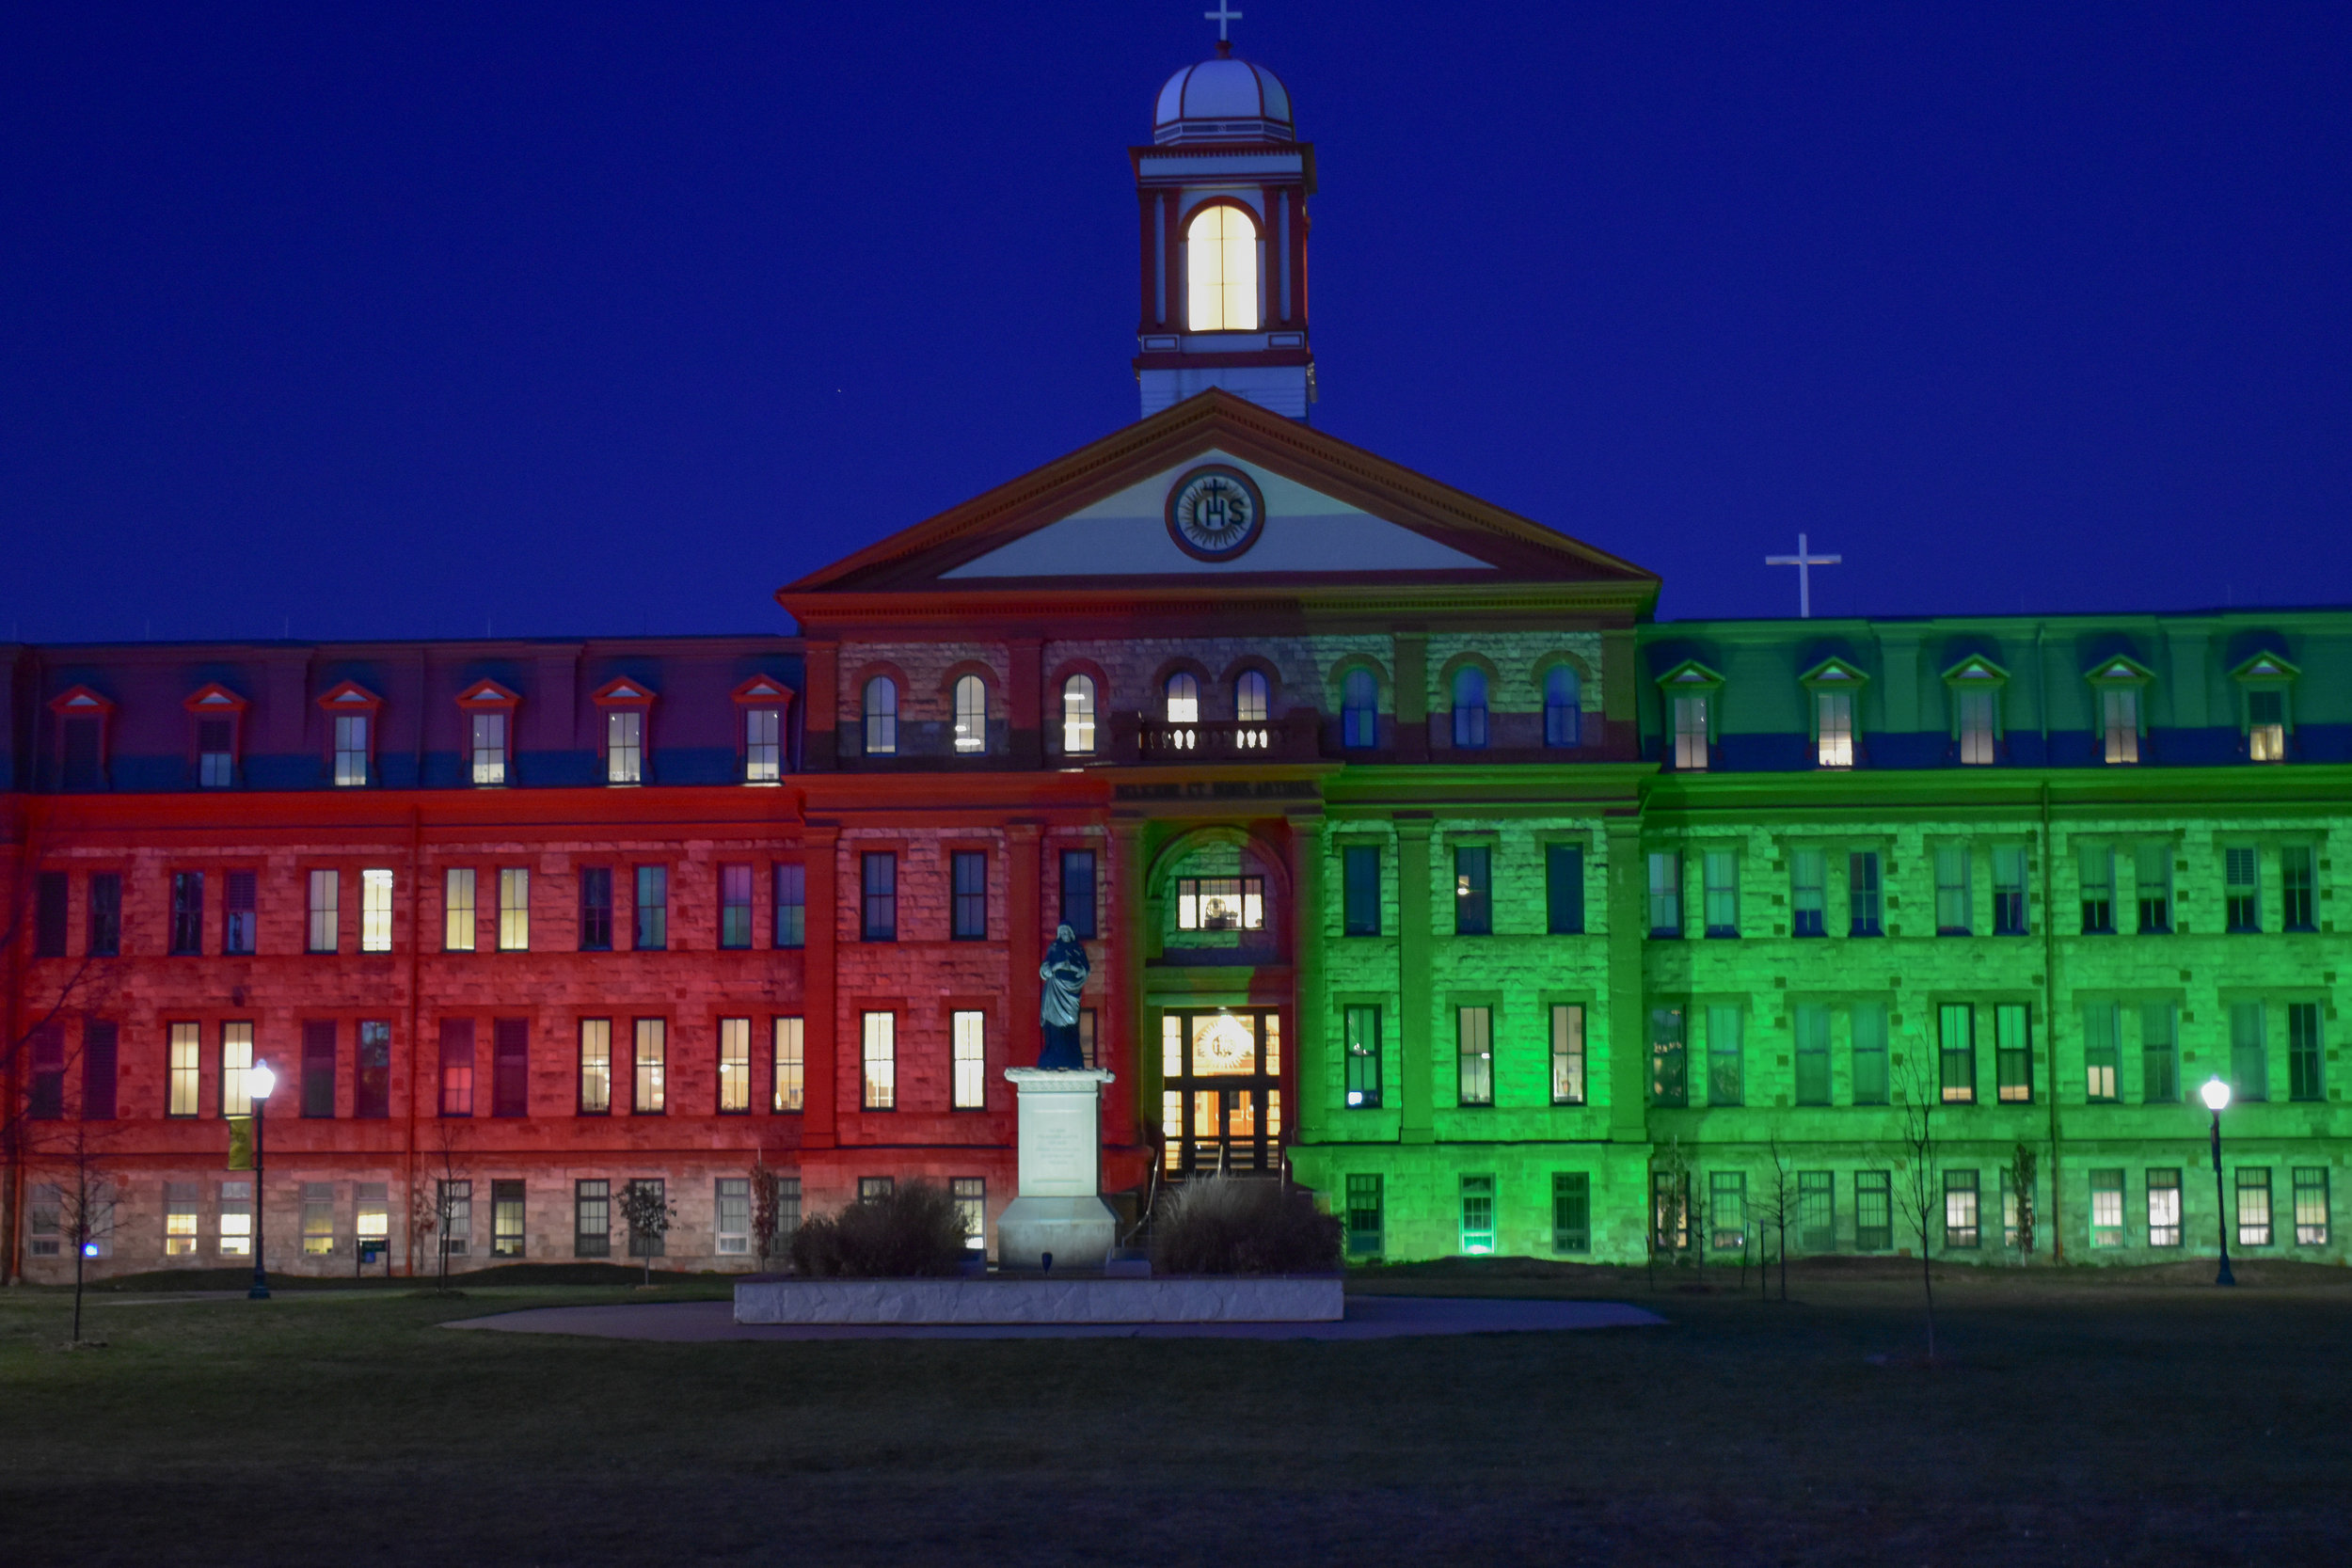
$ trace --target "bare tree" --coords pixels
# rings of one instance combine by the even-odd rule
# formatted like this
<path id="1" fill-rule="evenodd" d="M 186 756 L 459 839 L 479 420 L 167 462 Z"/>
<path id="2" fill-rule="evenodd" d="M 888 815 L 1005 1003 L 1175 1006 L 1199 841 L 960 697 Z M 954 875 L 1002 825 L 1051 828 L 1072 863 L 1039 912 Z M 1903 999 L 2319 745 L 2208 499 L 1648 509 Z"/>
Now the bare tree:
<path id="1" fill-rule="evenodd" d="M 118 977 L 113 958 L 86 954 L 77 960 L 45 1003 L 30 1007 L 20 1029 L 0 1038 L 0 1084 L 17 1084 L 19 1091 L 0 1101 L 0 1238 L 21 1234 L 22 1169 L 34 1151 L 31 1125 L 57 1114 L 36 1102 L 36 1086 L 25 1069 L 26 1059 L 40 1042 L 60 1032 L 69 1014 L 99 1006 L 111 996 Z M 36 881 L 37 856 L 27 855 L 19 891 L 5 926 L 0 927 L 0 970 L 12 971 L 24 985 L 35 928 L 29 889 Z M 14 1247 L 0 1244 L 0 1284 L 12 1281 L 15 1263 Z M 68 1069 L 80 1058 L 78 1050 L 61 1063 Z M 26 995 L 37 998 L 40 992 L 26 984 Z"/>
<path id="2" fill-rule="evenodd" d="M 780 1172 L 766 1164 L 763 1152 L 756 1155 L 749 1172 L 754 1242 L 762 1267 L 773 1253 L 782 1216 L 782 1192 Z"/>
<path id="3" fill-rule="evenodd" d="M 409 1194 L 408 1217 L 412 1273 L 414 1253 L 429 1241 L 436 1248 L 436 1291 L 448 1292 L 448 1264 L 455 1208 L 454 1194 L 458 1153 L 453 1126 L 448 1118 L 437 1118 L 433 1123 L 433 1162 L 413 1179 Z"/>
<path id="4" fill-rule="evenodd" d="M 35 1124 L 43 1131 L 55 1129 L 54 1136 L 34 1135 L 30 1165 L 56 1192 L 59 1237 L 72 1247 L 74 1261 L 72 1343 L 81 1344 L 87 1263 L 96 1247 L 111 1239 L 116 1228 L 119 1182 L 102 1164 L 111 1124 L 76 1117 Z"/>
<path id="5" fill-rule="evenodd" d="M 1650 1224 L 1651 1231 L 1649 1252 L 1654 1290 L 1654 1266 L 1659 1252 L 1666 1252 L 1672 1264 L 1678 1267 L 1692 1242 L 1691 1183 L 1692 1167 L 1677 1138 L 1671 1139 L 1665 1149 L 1654 1157 Z"/>
<path id="6" fill-rule="evenodd" d="M 1937 1357 L 1931 1268 L 1932 1242 L 1942 1211 L 1933 1115 L 1940 1104 L 1941 1087 L 1929 1053 L 1915 1049 L 1908 1053 L 1898 1077 L 1895 1095 L 1899 1145 L 1895 1156 L 1892 1185 L 1896 1205 L 1905 1225 L 1916 1240 L 1921 1266 L 1929 1361 Z"/>
<path id="7" fill-rule="evenodd" d="M 2007 1174 L 2015 1206 L 2017 1247 L 2029 1259 L 2034 1252 L 2036 1213 L 2035 1197 L 2038 1164 L 2038 1153 L 2028 1145 L 2022 1142 L 2016 1145 Z"/>
<path id="8" fill-rule="evenodd" d="M 1768 1165 L 1751 1211 L 1757 1226 L 1774 1238 L 1778 1257 L 1781 1302 L 1788 1301 L 1788 1268 L 1787 1229 L 1798 1217 L 1799 1198 L 1795 1175 L 1774 1134 L 1768 1141 Z M 1760 1294 L 1769 1297 L 1770 1281 L 1768 1269 L 1759 1269 Z"/>

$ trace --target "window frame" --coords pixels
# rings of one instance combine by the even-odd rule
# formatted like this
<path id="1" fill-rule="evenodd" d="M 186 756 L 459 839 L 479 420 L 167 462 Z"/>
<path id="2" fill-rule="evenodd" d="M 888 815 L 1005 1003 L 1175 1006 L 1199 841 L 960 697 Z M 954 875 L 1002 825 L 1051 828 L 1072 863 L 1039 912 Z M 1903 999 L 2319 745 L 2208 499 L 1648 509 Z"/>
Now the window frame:
<path id="1" fill-rule="evenodd" d="M 327 716 L 325 737 L 328 785 L 335 788 L 368 788 L 377 784 L 376 752 L 380 731 L 382 698 L 355 681 L 343 680 L 320 697 L 317 704 Z M 345 744 L 352 733 L 345 729 L 345 721 L 358 721 L 357 747 Z"/>
<path id="2" fill-rule="evenodd" d="M 243 732 L 248 705 L 245 698 L 220 683 L 207 683 L 183 700 L 183 706 L 190 716 L 190 739 L 194 779 L 199 789 L 232 789 L 241 786 Z M 203 745 L 205 724 L 226 722 L 228 745 L 225 751 L 210 751 Z M 221 760 L 217 768 L 213 765 L 215 757 Z"/>
<path id="3" fill-rule="evenodd" d="M 656 695 L 646 684 L 624 676 L 606 683 L 592 694 L 592 703 L 599 711 L 598 738 L 601 783 L 607 787 L 640 787 L 654 781 L 651 713 Z"/>

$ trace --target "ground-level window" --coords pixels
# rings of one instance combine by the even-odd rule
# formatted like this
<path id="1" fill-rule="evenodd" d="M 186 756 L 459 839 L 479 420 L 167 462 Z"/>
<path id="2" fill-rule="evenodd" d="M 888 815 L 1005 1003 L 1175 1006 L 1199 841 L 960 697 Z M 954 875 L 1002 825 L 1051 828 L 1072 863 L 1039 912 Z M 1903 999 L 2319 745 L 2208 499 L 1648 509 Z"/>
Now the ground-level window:
<path id="1" fill-rule="evenodd" d="M 520 1259 L 526 1255 L 526 1184 L 517 1179 L 492 1181 L 492 1255 L 497 1258 Z"/>
<path id="2" fill-rule="evenodd" d="M 304 1256 L 328 1256 L 334 1252 L 335 1185 L 331 1182 L 306 1182 L 301 1186 L 301 1250 Z"/>
<path id="3" fill-rule="evenodd" d="M 580 1258 L 602 1258 L 610 1255 L 611 1203 L 610 1181 L 605 1180 L 583 1180 L 575 1181 L 575 1256 Z"/>
<path id="4" fill-rule="evenodd" d="M 389 1182 L 361 1182 L 355 1185 L 355 1242 L 359 1262 L 385 1262 L 389 1258 L 390 1221 Z"/>
<path id="5" fill-rule="evenodd" d="M 2271 1173 L 2267 1167 L 2239 1167 L 2235 1174 L 2236 1225 L 2238 1245 L 2244 1246 L 2269 1246 L 2273 1240 L 2271 1203 Z"/>
<path id="6" fill-rule="evenodd" d="M 1808 1254 L 1827 1254 L 1836 1251 L 1836 1228 L 1833 1172 L 1825 1171 L 1802 1171 L 1797 1173 L 1798 1206 L 1797 1224 L 1800 1249 Z"/>
<path id="7" fill-rule="evenodd" d="M 36 1257 L 57 1257 L 62 1255 L 62 1241 L 64 1229 L 62 1188 L 56 1183 L 38 1183 L 31 1188 L 28 1219 L 30 1255 Z"/>
<path id="8" fill-rule="evenodd" d="M 666 1256 L 666 1229 L 642 1228 L 633 1224 L 629 1227 L 628 1255 L 633 1259 L 657 1258 Z M 662 1179 L 634 1179 L 628 1184 L 634 1193 L 650 1193 L 655 1203 L 663 1203 L 666 1194 L 666 1181 Z"/>
<path id="9" fill-rule="evenodd" d="M 2183 1244 L 2181 1172 L 2178 1168 L 2150 1170 L 2146 1172 L 2148 1244 L 2153 1247 L 2177 1247 Z"/>
<path id="10" fill-rule="evenodd" d="M 895 1178 L 888 1176 L 873 1176 L 859 1178 L 858 1197 L 860 1202 L 877 1202 L 888 1197 L 895 1192 Z"/>
<path id="11" fill-rule="evenodd" d="M 1591 1245 L 1590 1201 L 1590 1176 L 1584 1172 L 1554 1172 L 1552 1179 L 1552 1245 L 1554 1253 L 1576 1254 L 1589 1252 Z"/>
<path id="12" fill-rule="evenodd" d="M 2296 1167 L 2293 1171 L 2294 1215 L 2296 1245 L 2324 1246 L 2328 1243 L 2330 1228 L 2328 1173 L 2327 1167 Z"/>
<path id="13" fill-rule="evenodd" d="M 1947 1248 L 1973 1248 L 1979 1246 L 1979 1173 L 1973 1170 L 1948 1170 L 1944 1173 L 1944 1243 Z"/>
<path id="14" fill-rule="evenodd" d="M 1460 1178 L 1460 1247 L 1468 1255 L 1487 1255 L 1495 1251 L 1495 1179 L 1489 1175 L 1467 1175 Z"/>
<path id="15" fill-rule="evenodd" d="M 1383 1178 L 1378 1174 L 1354 1174 L 1345 1178 L 1345 1214 L 1347 1248 L 1350 1257 L 1376 1257 L 1383 1251 Z"/>
<path id="16" fill-rule="evenodd" d="M 715 1180 L 714 1204 L 714 1226 L 717 1252 L 722 1255 L 747 1255 L 751 1250 L 751 1197 L 749 1178 L 720 1178 Z"/>
<path id="17" fill-rule="evenodd" d="M 1891 1173 L 1883 1171 L 1863 1171 L 1854 1176 L 1856 1248 L 1864 1252 L 1890 1250 L 1894 1244 Z"/>
<path id="18" fill-rule="evenodd" d="M 1174 1174 L 1275 1169 L 1279 1158 L 1281 1041 L 1280 1014 L 1272 1010 L 1221 1010 L 1165 1013 L 1162 1020 L 1163 1114 L 1167 1170 Z"/>
<path id="19" fill-rule="evenodd" d="M 1707 1224 L 1709 1248 L 1719 1252 L 1742 1251 L 1747 1242 L 1746 1176 L 1744 1172 L 1709 1172 Z"/>
<path id="20" fill-rule="evenodd" d="M 469 1254 L 471 1236 L 471 1182 L 469 1179 L 439 1181 L 440 1212 L 442 1223 L 440 1228 L 440 1247 L 445 1256 L 459 1257 Z"/>
<path id="21" fill-rule="evenodd" d="M 2125 1243 L 2124 1214 L 2124 1172 L 2120 1168 L 2101 1168 L 2090 1171 L 2091 1245 L 2098 1248 L 2120 1247 Z"/>
<path id="22" fill-rule="evenodd" d="M 165 1257 L 193 1256 L 198 1249 L 199 1213 L 199 1188 L 197 1183 L 173 1181 L 165 1183 Z"/>
<path id="23" fill-rule="evenodd" d="M 218 1235 L 217 1251 L 224 1258 L 243 1258 L 251 1256 L 253 1221 L 252 1205 L 252 1183 L 247 1180 L 222 1181 L 219 1190 Z"/>
<path id="24" fill-rule="evenodd" d="M 976 1177 L 951 1178 L 950 1194 L 964 1226 L 966 1249 L 977 1253 L 984 1253 L 986 1245 L 985 1227 L 986 1189 L 984 1179 Z"/>

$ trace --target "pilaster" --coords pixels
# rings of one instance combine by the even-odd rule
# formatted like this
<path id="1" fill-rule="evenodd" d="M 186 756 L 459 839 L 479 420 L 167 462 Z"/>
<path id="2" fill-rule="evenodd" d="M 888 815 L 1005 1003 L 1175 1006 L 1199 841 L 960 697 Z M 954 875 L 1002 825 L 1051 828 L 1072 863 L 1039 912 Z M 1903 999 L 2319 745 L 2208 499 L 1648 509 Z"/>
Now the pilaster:
<path id="1" fill-rule="evenodd" d="M 1432 951 L 1430 840 L 1435 822 L 1428 813 L 1397 813 L 1394 821 L 1398 843 L 1398 918 L 1400 1094 L 1400 1143 L 1427 1145 L 1434 1138 L 1434 1091 L 1431 1048 L 1431 975 Z"/>

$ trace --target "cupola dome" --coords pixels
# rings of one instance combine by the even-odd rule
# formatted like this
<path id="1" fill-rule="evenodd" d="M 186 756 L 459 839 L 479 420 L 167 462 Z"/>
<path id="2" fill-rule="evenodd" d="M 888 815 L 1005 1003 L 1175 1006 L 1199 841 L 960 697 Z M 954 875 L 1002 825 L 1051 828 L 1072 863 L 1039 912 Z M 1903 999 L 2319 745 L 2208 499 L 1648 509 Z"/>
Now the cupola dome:
<path id="1" fill-rule="evenodd" d="M 1163 87 L 1156 101 L 1154 142 L 1161 145 L 1205 142 L 1294 141 L 1295 132 L 1289 97 L 1279 79 L 1263 67 L 1231 55 L 1228 44 L 1220 43 L 1217 56 L 1179 70 Z"/>

